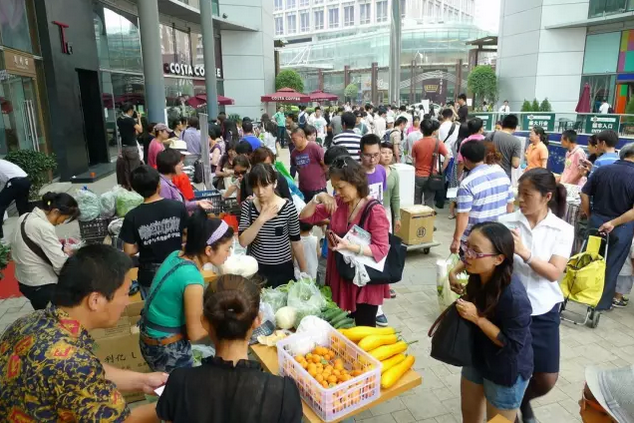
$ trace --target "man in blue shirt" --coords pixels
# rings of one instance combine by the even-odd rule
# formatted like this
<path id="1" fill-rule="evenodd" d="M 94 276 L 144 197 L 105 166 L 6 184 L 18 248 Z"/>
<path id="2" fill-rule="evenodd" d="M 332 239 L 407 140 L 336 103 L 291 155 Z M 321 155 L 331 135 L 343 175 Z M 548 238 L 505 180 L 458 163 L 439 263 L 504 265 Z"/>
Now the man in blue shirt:
<path id="1" fill-rule="evenodd" d="M 595 161 L 592 171 L 596 171 L 600 167 L 612 164 L 619 159 L 619 155 L 616 152 L 616 146 L 618 142 L 618 136 L 616 132 L 612 130 L 606 130 L 596 135 L 598 142 L 597 147 L 598 151 L 601 155 Z"/>
<path id="2" fill-rule="evenodd" d="M 621 159 L 611 164 L 603 166 L 592 173 L 581 191 L 581 212 L 589 217 L 589 227 L 610 233 L 610 242 L 607 256 L 605 282 L 602 298 L 597 307 L 599 311 L 611 309 L 616 287 L 617 277 L 628 255 L 634 235 L 634 166 L 634 143 L 630 143 L 621 150 Z M 592 211 L 590 207 L 590 197 L 592 197 Z"/>
<path id="3" fill-rule="evenodd" d="M 253 150 L 255 150 L 262 146 L 261 140 L 253 135 L 253 123 L 249 120 L 245 120 L 242 124 L 243 136 L 241 141 L 247 141 L 251 145 Z"/>

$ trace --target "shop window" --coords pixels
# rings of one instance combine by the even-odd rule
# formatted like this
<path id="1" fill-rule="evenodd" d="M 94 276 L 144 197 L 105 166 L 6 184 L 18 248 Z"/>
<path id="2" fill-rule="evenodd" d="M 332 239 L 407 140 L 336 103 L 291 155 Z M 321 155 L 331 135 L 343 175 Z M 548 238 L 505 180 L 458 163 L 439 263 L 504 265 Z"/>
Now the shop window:
<path id="1" fill-rule="evenodd" d="M 376 3 L 376 21 L 379 22 L 387 22 L 388 18 L 388 13 L 387 9 L 388 3 L 387 1 L 380 1 Z"/>
<path id="2" fill-rule="evenodd" d="M 175 30 L 171 25 L 160 24 L 160 29 L 161 51 L 164 64 L 165 63 L 178 62 L 176 51 L 176 41 Z"/>
<path id="3" fill-rule="evenodd" d="M 185 32 L 179 30 L 175 30 L 176 52 L 177 59 L 177 63 L 181 63 L 192 64 L 191 50 L 191 46 L 189 34 Z"/>
<path id="4" fill-rule="evenodd" d="M 593 112 L 598 112 L 600 106 L 603 99 L 607 100 L 610 105 L 614 105 L 615 93 L 616 75 L 593 75 L 589 76 L 582 76 L 579 95 L 580 97 L 586 83 L 588 83 L 590 87 L 591 108 Z"/>
<path id="5" fill-rule="evenodd" d="M 33 53 L 32 43 L 26 4 L 26 0 L 15 0 L 11 1 L 3 0 L 0 3 L 0 32 L 3 45 L 18 50 Z"/>
<path id="6" fill-rule="evenodd" d="M 588 35 L 586 41 L 583 71 L 584 74 L 599 73 L 614 73 L 617 68 L 617 62 L 619 58 L 621 39 L 621 32 L 613 32 L 604 34 Z"/>

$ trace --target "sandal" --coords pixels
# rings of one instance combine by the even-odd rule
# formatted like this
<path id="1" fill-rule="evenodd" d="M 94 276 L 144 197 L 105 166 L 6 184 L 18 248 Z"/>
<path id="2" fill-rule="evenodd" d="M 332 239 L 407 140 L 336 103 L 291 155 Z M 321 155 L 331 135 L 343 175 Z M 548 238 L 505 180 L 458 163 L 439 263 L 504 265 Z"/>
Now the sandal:
<path id="1" fill-rule="evenodd" d="M 449 215 L 448 218 L 449 220 L 453 220 L 456 219 L 456 216 Z"/>

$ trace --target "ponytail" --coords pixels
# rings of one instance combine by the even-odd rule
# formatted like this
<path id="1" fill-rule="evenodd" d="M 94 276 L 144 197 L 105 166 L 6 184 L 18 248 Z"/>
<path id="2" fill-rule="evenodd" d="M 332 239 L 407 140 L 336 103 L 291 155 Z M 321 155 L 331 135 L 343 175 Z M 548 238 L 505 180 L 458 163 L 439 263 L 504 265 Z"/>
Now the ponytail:
<path id="1" fill-rule="evenodd" d="M 535 126 L 532 128 L 534 133 L 540 138 L 541 142 L 545 144 L 547 147 L 549 144 L 549 140 L 547 135 L 543 128 L 539 126 Z"/>
<path id="2" fill-rule="evenodd" d="M 566 200 L 567 198 L 567 190 L 563 184 L 557 184 L 556 189 L 549 204 L 551 211 L 558 217 L 562 219 L 564 218 L 566 212 L 567 204 Z"/>
<path id="3" fill-rule="evenodd" d="M 548 204 L 548 206 L 555 215 L 560 218 L 564 217 L 566 210 L 567 189 L 561 184 L 557 184 L 554 175 L 546 169 L 540 168 L 534 168 L 524 173 L 519 179 L 519 183 L 528 180 L 533 186 L 537 190 L 544 196 L 551 192 L 552 197 Z"/>

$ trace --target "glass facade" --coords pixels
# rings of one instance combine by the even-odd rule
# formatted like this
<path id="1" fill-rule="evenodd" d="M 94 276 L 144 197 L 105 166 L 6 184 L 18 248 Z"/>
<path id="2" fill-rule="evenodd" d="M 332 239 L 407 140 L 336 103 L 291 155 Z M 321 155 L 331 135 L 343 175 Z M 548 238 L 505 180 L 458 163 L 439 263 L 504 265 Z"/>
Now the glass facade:
<path id="1" fill-rule="evenodd" d="M 27 0 L 2 0 L 0 3 L 0 31 L 2 38 L 2 45 L 21 51 L 30 53 L 34 53 L 30 27 L 29 22 L 27 6 Z"/>
<path id="2" fill-rule="evenodd" d="M 604 73 L 609 72 L 614 73 L 617 67 L 621 38 L 621 32 L 613 32 L 604 34 L 588 35 L 586 39 L 585 53 L 584 58 L 583 73 L 587 74 L 592 73 Z"/>
<path id="3" fill-rule="evenodd" d="M 590 0 L 589 7 L 589 18 L 592 18 L 621 13 L 634 10 L 634 0 Z"/>

